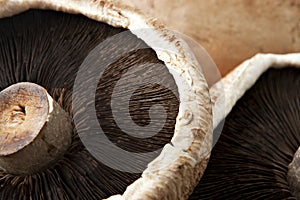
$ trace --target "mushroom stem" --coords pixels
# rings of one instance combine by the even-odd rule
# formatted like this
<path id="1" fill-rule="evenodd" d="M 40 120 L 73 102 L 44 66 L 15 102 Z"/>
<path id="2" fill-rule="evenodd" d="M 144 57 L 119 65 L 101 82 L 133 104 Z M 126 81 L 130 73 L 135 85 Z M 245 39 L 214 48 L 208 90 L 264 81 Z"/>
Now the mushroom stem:
<path id="1" fill-rule="evenodd" d="M 1 116 L 0 121 L 0 167 L 5 173 L 18 174 L 31 174 L 41 170 L 48 166 L 62 157 L 70 145 L 72 138 L 72 127 L 71 120 L 67 113 L 50 97 L 45 89 L 38 85 L 31 83 L 17 83 L 1 91 L 0 96 L 0 112 Z"/>
<path id="2" fill-rule="evenodd" d="M 290 187 L 294 196 L 298 199 L 300 199 L 300 146 L 294 155 L 294 157 L 292 161 L 289 165 L 288 168 L 288 172 L 287 179 Z"/>

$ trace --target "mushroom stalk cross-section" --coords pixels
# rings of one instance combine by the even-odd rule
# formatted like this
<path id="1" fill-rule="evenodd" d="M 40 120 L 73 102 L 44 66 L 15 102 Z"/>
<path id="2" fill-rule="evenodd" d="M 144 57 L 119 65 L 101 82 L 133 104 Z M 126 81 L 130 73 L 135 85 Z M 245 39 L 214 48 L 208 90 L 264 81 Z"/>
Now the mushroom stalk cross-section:
<path id="1" fill-rule="evenodd" d="M 32 174 L 45 168 L 62 157 L 70 145 L 72 137 L 72 130 L 71 121 L 68 115 L 48 94 L 44 88 L 32 83 L 17 83 L 1 91 L 0 96 L 0 112 L 1 116 L 0 121 L 0 167 L 6 172 L 13 174 Z"/>

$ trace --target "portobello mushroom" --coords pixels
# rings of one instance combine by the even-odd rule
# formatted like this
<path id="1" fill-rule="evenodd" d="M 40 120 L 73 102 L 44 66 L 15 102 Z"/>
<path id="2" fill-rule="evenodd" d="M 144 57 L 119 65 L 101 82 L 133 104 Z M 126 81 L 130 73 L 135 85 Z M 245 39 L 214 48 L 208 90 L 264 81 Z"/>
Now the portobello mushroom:
<path id="1" fill-rule="evenodd" d="M 275 55 L 270 54 L 258 55 L 242 64 L 211 88 L 211 94 L 215 95 L 214 120 L 214 132 L 221 131 L 221 135 L 212 151 L 208 166 L 202 178 L 189 199 L 299 199 L 299 153 L 298 149 L 300 144 L 300 94 L 298 90 L 300 86 L 300 54 Z M 225 115 L 224 127 L 220 126 Z M 225 108 L 222 113 L 221 108 Z"/>
<path id="2" fill-rule="evenodd" d="M 38 0 L 22 1 L 8 1 L 0 2 L 0 63 L 1 67 L 0 82 L 1 97 L 6 106 L 14 108 L 7 110 L 2 107 L 1 112 L 11 116 L 16 130 L 26 136 L 17 138 L 25 141 L 18 148 L 10 147 L 13 151 L 6 153 L 1 152 L 1 181 L 0 195 L 1 199 L 92 199 L 107 198 L 112 195 L 125 193 L 111 198 L 132 199 L 174 199 L 187 198 L 201 176 L 209 157 L 212 135 L 211 106 L 206 82 L 197 63 L 184 43 L 168 31 L 156 20 L 145 17 L 139 12 L 110 1 L 42 1 Z M 57 139 L 45 147 L 37 141 L 49 142 L 44 136 L 53 133 Z M 43 106 L 33 102 L 29 105 L 23 103 L 35 98 L 43 100 Z M 7 133 L 5 127 L 13 123 L 1 120 L 1 133 Z M 7 148 L 7 141 L 1 137 L 1 147 Z M 57 121 L 48 120 L 53 113 Z M 54 112 L 50 109 L 52 105 L 58 109 Z M 55 127 L 49 131 L 44 130 L 50 126 Z M 33 136 L 26 140 L 27 136 L 33 132 Z M 57 154 L 52 153 L 52 149 L 57 150 Z M 37 111 L 41 106 L 44 112 Z M 38 155 L 32 160 L 32 154 Z M 13 98 L 18 95 L 24 98 Z M 17 145 L 14 139 L 12 144 Z M 25 91 L 26 95 L 19 91 Z"/>

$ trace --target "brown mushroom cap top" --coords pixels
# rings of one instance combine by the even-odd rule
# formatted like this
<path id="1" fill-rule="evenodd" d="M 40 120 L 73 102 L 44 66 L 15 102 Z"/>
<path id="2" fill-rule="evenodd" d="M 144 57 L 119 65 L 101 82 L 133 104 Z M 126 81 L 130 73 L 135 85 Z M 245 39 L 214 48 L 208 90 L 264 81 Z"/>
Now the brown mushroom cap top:
<path id="1" fill-rule="evenodd" d="M 265 0 L 239 1 L 241 0 L 221 1 L 207 1 L 203 0 L 193 1 L 148 0 L 147 0 L 119 0 L 139 8 L 143 11 L 162 20 L 166 25 L 191 37 L 203 46 L 209 53 L 216 63 L 223 77 L 242 62 L 258 53 L 275 53 L 282 54 L 300 51 L 300 27 L 299 22 L 300 18 L 299 7 L 299 1 L 291 0 L 281 1 Z"/>

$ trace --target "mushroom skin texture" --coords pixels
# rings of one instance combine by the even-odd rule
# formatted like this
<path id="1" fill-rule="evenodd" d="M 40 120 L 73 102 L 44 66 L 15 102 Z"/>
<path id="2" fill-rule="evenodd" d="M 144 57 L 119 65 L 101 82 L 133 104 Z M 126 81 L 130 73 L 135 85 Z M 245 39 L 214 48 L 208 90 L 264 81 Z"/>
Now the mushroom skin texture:
<path id="1" fill-rule="evenodd" d="M 265 55 L 258 55 L 244 62 L 222 80 L 211 88 L 210 92 L 215 98 L 214 114 L 222 116 L 214 116 L 214 137 L 218 131 L 221 131 L 221 135 L 212 152 L 208 166 L 202 178 L 189 199 L 298 199 L 297 194 L 298 188 L 292 185 L 289 177 L 290 171 L 289 166 L 293 159 L 296 160 L 299 158 L 295 153 L 299 147 L 300 143 L 299 126 L 300 97 L 297 91 L 300 86 L 300 54 L 276 55 L 269 54 Z M 222 95 L 225 95 L 225 109 L 221 113 L 220 104 Z M 297 176 L 293 176 L 295 180 L 291 181 L 295 183 L 298 181 Z M 222 121 L 225 115 L 224 127 L 222 127 Z M 224 84 L 221 90 L 221 82 Z"/>
<path id="2" fill-rule="evenodd" d="M 273 53 L 282 54 L 300 51 L 300 24 L 299 26 L 300 15 L 299 10 L 300 2 L 296 0 L 275 1 L 271 0 L 247 0 L 215 1 L 197 0 L 183 1 L 161 0 L 121 0 L 121 1 L 134 6 L 158 18 L 169 27 L 191 37 L 205 48 L 209 53 L 219 68 L 223 77 L 242 62 L 258 53 Z"/>
<path id="3" fill-rule="evenodd" d="M 178 91 L 180 103 L 174 133 L 170 144 L 166 144 L 159 156 L 150 163 L 147 168 L 137 180 L 127 188 L 122 197 L 118 196 L 115 198 L 134 199 L 186 199 L 201 176 L 206 166 L 210 152 L 212 135 L 211 106 L 206 82 L 196 61 L 190 54 L 188 47 L 181 41 L 168 31 L 164 29 L 163 25 L 158 22 L 154 19 L 145 17 L 139 12 L 111 1 L 60 1 L 56 0 L 52 1 L 42 1 L 38 0 L 20 1 L 6 0 L 0 2 L 0 18 L 9 17 L 20 13 L 29 9 L 37 9 L 61 11 L 73 14 L 82 14 L 91 19 L 102 22 L 114 27 L 129 29 L 135 35 L 140 38 L 155 51 L 155 53 L 159 60 L 163 61 L 173 76 L 177 85 L 180 85 Z M 60 91 L 54 88 L 52 96 L 63 105 L 70 105 L 70 93 L 64 92 L 63 97 L 59 98 L 64 88 Z M 20 184 L 31 184 L 46 174 L 42 173 L 41 174 L 32 176 L 38 179 L 20 179 L 12 181 L 17 185 L 19 180 L 23 180 Z M 58 184 L 62 181 L 58 178 L 58 174 L 51 173 L 50 179 Z M 51 186 L 46 182 L 39 182 L 51 191 Z M 6 178 L 13 180 L 13 176 L 7 174 Z M 149 30 L 141 32 L 141 28 Z M 70 167 L 69 163 L 61 163 Z M 94 173 L 92 178 L 97 178 Z M 33 192 L 34 188 L 28 188 Z M 14 79 L 9 81 L 13 83 Z M 61 199 L 66 196 L 60 196 Z"/>

